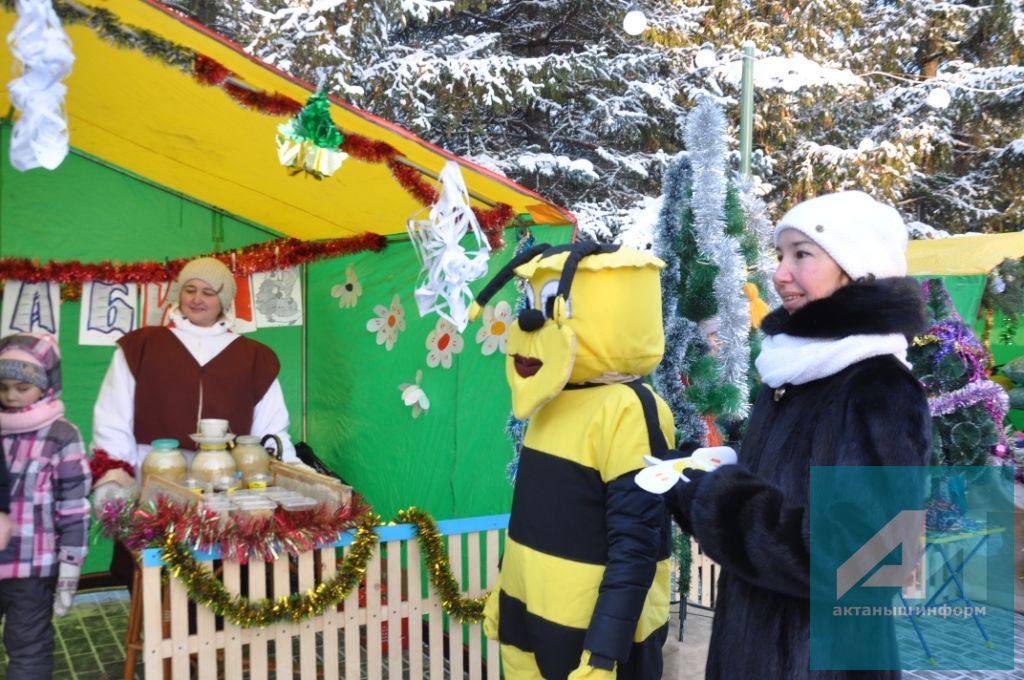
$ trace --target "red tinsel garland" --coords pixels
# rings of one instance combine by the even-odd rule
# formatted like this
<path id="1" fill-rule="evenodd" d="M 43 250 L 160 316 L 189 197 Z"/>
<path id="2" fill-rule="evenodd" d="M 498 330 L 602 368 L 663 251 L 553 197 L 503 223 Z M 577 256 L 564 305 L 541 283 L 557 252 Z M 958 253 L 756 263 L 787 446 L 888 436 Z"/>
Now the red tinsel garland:
<path id="1" fill-rule="evenodd" d="M 94 449 L 93 456 L 89 460 L 90 471 L 92 476 L 92 482 L 94 483 L 103 477 L 107 472 L 117 469 L 123 469 L 129 476 L 134 477 L 135 473 L 134 466 L 124 461 L 111 457 L 104 449 Z"/>
<path id="2" fill-rule="evenodd" d="M 99 514 L 103 533 L 133 550 L 142 549 L 165 539 L 167 535 L 197 551 L 206 552 L 220 551 L 224 558 L 244 564 L 253 556 L 270 563 L 283 552 L 296 555 L 336 541 L 342 532 L 355 528 L 370 508 L 357 493 L 348 504 L 332 511 L 322 504 L 310 511 L 290 512 L 278 509 L 269 517 L 232 516 L 224 518 L 201 505 L 191 504 L 184 506 L 161 496 L 152 502 L 141 503 L 137 501 L 126 504 L 119 500 L 110 501 Z"/>
<path id="3" fill-rule="evenodd" d="M 33 282 L 57 282 L 71 285 L 61 295 L 65 300 L 77 299 L 81 293 L 80 283 L 86 281 L 100 281 L 110 283 L 159 283 L 173 280 L 182 267 L 193 258 L 182 258 L 160 262 L 148 261 L 126 264 L 110 262 L 84 263 L 77 261 L 53 261 L 40 265 L 38 261 L 19 258 L 0 258 L 0 279 Z M 372 232 L 355 237 L 318 242 L 289 238 L 258 243 L 227 253 L 209 254 L 224 262 L 237 276 L 245 276 L 255 272 L 272 271 L 328 258 L 368 251 L 378 252 L 386 246 L 386 237 Z"/>
<path id="4" fill-rule="evenodd" d="M 232 72 L 220 63 L 202 54 L 196 54 L 193 70 L 195 78 L 200 82 L 206 85 L 214 86 L 221 85 L 228 77 L 232 75 Z"/>
<path id="5" fill-rule="evenodd" d="M 426 206 L 432 205 L 438 200 L 438 193 L 437 189 L 424 180 L 423 176 L 415 169 L 399 162 L 393 158 L 386 161 L 392 174 L 402 187 L 414 197 L 417 201 Z"/>
<path id="6" fill-rule="evenodd" d="M 359 160 L 370 163 L 380 163 L 393 159 L 401 154 L 388 143 L 377 140 L 373 140 L 349 133 L 345 133 L 345 137 L 340 147 L 342 151 Z"/>
<path id="7" fill-rule="evenodd" d="M 492 250 L 496 251 L 504 247 L 505 243 L 503 236 L 504 230 L 515 217 L 513 209 L 508 204 L 500 203 L 488 210 L 481 210 L 477 208 L 472 208 Z"/>
<path id="8" fill-rule="evenodd" d="M 229 80 L 225 80 L 221 86 L 223 90 L 237 102 L 245 107 L 253 109 L 265 114 L 281 116 L 286 115 L 296 115 L 301 109 L 303 104 L 279 93 L 270 93 L 249 89 Z"/>

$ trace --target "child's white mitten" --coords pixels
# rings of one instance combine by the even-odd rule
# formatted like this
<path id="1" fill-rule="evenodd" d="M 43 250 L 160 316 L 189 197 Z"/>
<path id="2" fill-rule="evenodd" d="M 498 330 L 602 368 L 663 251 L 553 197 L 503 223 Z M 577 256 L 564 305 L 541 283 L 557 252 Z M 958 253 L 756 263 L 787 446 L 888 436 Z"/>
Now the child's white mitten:
<path id="1" fill-rule="evenodd" d="M 74 596 L 79 584 L 81 565 L 75 565 L 65 562 L 60 562 L 53 611 L 59 617 L 66 615 L 72 606 Z"/>

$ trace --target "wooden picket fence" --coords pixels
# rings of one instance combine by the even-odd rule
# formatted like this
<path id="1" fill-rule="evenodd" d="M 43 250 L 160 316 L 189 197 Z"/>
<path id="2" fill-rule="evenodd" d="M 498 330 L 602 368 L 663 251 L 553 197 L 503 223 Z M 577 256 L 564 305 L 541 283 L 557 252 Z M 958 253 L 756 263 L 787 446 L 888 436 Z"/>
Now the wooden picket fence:
<path id="1" fill-rule="evenodd" d="M 173 576 L 167 577 L 159 549 L 146 549 L 142 556 L 142 650 L 145 679 L 215 678 L 265 680 L 271 672 L 276 679 L 291 678 L 441 678 L 445 677 L 498 680 L 500 672 L 498 644 L 484 639 L 481 624 L 457 624 L 443 613 L 439 597 L 425 581 L 421 553 L 413 525 L 379 526 L 379 544 L 367 566 L 363 582 L 336 608 L 299 623 L 279 623 L 266 628 L 243 628 L 218 620 L 207 608 L 190 606 L 184 586 Z M 339 565 L 337 548 L 347 554 L 353 536 L 347 534 L 335 544 L 289 558 L 286 554 L 271 563 L 252 561 L 244 567 L 232 561 L 215 562 L 220 555 L 195 553 L 198 561 L 211 571 L 218 565 L 218 577 L 230 593 L 239 594 L 246 580 L 248 598 L 285 597 L 295 592 L 304 593 L 335 574 Z M 498 573 L 499 547 L 508 515 L 438 522 L 438 529 L 445 538 L 453 572 L 468 597 L 487 591 Z"/>
<path id="2" fill-rule="evenodd" d="M 481 624 L 457 624 L 443 613 L 440 598 L 426 582 L 421 550 L 412 525 L 378 527 L 379 544 L 367 566 L 361 586 L 336 608 L 299 623 L 280 623 L 264 628 L 243 628 L 218 620 L 208 608 L 191 606 L 182 583 L 166 573 L 159 549 L 145 549 L 141 558 L 142 650 L 145 679 L 169 678 L 176 680 L 215 678 L 265 680 L 272 674 L 277 678 L 371 678 L 462 678 L 496 680 L 500 677 L 499 646 L 483 637 Z M 195 553 L 197 560 L 220 579 L 230 593 L 239 594 L 247 580 L 246 596 L 253 599 L 286 597 L 293 593 L 304 593 L 335 574 L 339 565 L 337 548 L 347 555 L 353 537 L 347 533 L 337 543 L 290 558 L 285 554 L 273 562 L 252 561 L 246 566 L 218 560 L 218 554 Z M 439 531 L 446 538 L 449 560 L 466 596 L 477 596 L 489 589 L 497 574 L 501 541 L 507 527 L 508 515 L 437 522 Z M 694 542 L 689 602 L 711 607 L 714 603 L 717 566 L 703 555 Z"/>
<path id="3" fill-rule="evenodd" d="M 718 564 L 705 555 L 697 542 L 691 536 L 690 540 L 691 548 L 690 582 L 687 597 L 687 602 L 709 609 L 713 609 L 717 598 L 717 584 L 720 568 Z"/>

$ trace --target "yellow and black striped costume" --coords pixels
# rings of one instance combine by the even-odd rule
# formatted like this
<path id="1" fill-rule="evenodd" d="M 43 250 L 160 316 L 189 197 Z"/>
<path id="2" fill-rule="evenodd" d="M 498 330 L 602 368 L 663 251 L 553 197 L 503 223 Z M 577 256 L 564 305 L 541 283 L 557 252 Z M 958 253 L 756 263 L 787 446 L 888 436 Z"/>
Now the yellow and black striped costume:
<path id="1" fill-rule="evenodd" d="M 670 523 L 661 497 L 642 490 L 633 481 L 647 454 L 660 454 L 672 444 L 674 429 L 670 410 L 640 379 L 658 366 L 664 350 L 658 259 L 632 249 L 577 242 L 567 246 L 539 246 L 516 257 L 485 288 L 474 304 L 473 315 L 514 274 L 524 279 L 527 304 L 509 330 L 506 375 L 511 388 L 513 413 L 520 419 L 531 418 L 524 438 L 499 583 L 487 605 L 485 631 L 500 641 L 506 679 L 604 680 L 616 677 L 656 680 L 662 673 L 661 648 L 668 630 Z"/>
<path id="2" fill-rule="evenodd" d="M 666 638 L 669 598 L 670 523 L 660 499 L 641 490 L 632 482 L 636 470 L 643 466 L 642 456 L 651 452 L 641 401 L 627 385 L 597 385 L 564 390 L 535 414 L 524 439 L 501 575 L 499 633 L 507 677 L 565 678 L 579 663 L 582 649 L 618 661 L 619 678 L 660 678 L 661 648 Z M 669 407 L 657 399 L 662 432 L 671 445 L 673 434 Z"/>

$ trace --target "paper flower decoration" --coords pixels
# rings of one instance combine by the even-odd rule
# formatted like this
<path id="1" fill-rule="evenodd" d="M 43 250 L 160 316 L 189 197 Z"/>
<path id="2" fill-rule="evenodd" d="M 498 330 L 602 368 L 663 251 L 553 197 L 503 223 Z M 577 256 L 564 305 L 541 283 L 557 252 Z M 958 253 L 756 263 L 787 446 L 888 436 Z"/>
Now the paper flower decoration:
<path id="1" fill-rule="evenodd" d="M 464 342 L 453 323 L 444 319 L 438 319 L 434 330 L 429 333 L 426 342 L 428 352 L 426 361 L 429 367 L 435 367 L 440 364 L 446 369 L 451 367 L 452 361 L 452 355 L 460 353 L 463 348 Z"/>
<path id="2" fill-rule="evenodd" d="M 405 330 L 404 311 L 397 294 L 393 298 L 390 308 L 379 305 L 375 306 L 374 312 L 377 316 L 367 322 L 366 329 L 370 332 L 376 333 L 376 341 L 377 345 L 384 344 L 388 351 L 392 350 L 400 332 Z"/>
<path id="3" fill-rule="evenodd" d="M 468 325 L 468 310 L 475 296 L 468 285 L 487 274 L 490 248 L 478 222 L 469 204 L 469 195 L 458 165 L 450 160 L 441 171 L 439 197 L 429 212 L 429 220 L 408 220 L 407 230 L 422 267 L 414 295 L 421 317 L 434 312 L 448 320 L 461 332 Z M 467 235 L 473 236 L 469 250 L 460 244 Z"/>
<path id="4" fill-rule="evenodd" d="M 416 378 L 414 383 L 410 384 L 401 384 L 398 388 L 401 392 L 402 399 L 404 404 L 412 407 L 412 417 L 417 418 L 420 413 L 426 413 L 429 409 L 430 404 L 429 399 L 420 385 L 422 378 L 422 370 L 418 369 L 416 373 Z"/>
<path id="5" fill-rule="evenodd" d="M 483 322 L 476 335 L 476 342 L 483 345 L 481 351 L 483 355 L 488 356 L 494 353 L 499 348 L 503 354 L 507 352 L 507 336 L 509 327 L 512 322 L 512 308 L 506 301 L 500 301 L 494 306 L 485 306 L 483 314 Z"/>
<path id="6" fill-rule="evenodd" d="M 337 284 L 331 288 L 331 296 L 339 299 L 339 307 L 344 308 L 350 308 L 356 305 L 362 292 L 362 287 L 357 278 L 356 272 L 352 266 L 348 266 L 346 270 L 346 282 L 343 284 Z"/>
<path id="7" fill-rule="evenodd" d="M 277 142 L 278 156 L 281 164 L 293 170 L 293 174 L 304 171 L 317 179 L 329 176 L 339 168 L 348 155 L 338 149 L 345 138 L 332 121 L 330 114 L 330 105 L 325 92 L 319 91 L 312 95 L 296 116 L 286 123 L 278 126 Z"/>

